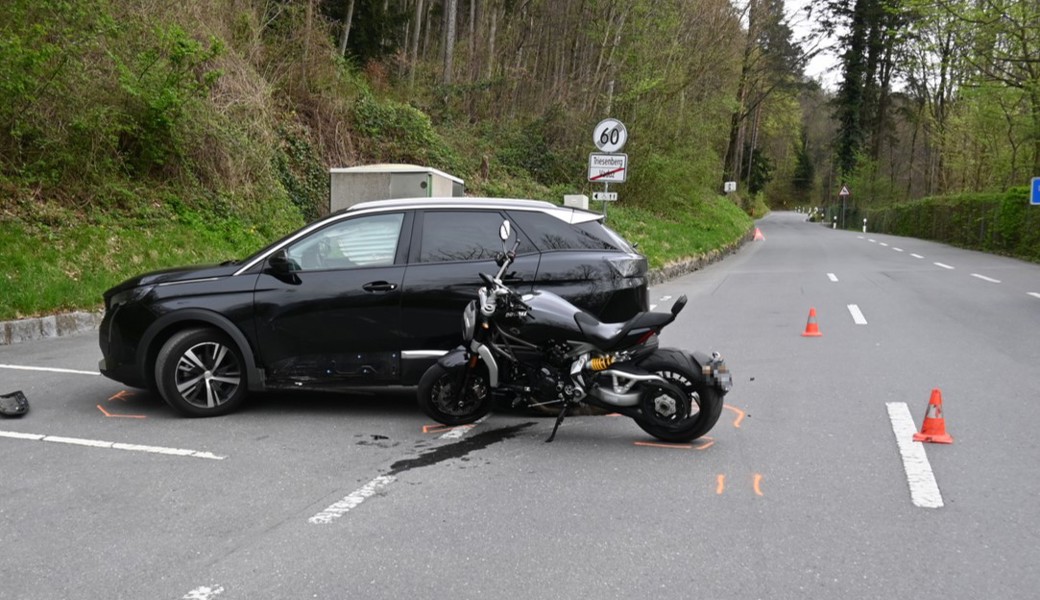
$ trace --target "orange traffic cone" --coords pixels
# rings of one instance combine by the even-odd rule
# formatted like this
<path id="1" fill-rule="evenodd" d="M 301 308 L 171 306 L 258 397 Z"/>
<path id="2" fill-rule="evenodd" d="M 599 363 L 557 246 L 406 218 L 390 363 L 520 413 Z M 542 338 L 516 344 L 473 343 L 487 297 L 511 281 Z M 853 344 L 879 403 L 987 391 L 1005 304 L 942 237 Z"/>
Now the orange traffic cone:
<path id="1" fill-rule="evenodd" d="M 820 337 L 822 334 L 818 327 L 815 308 L 810 308 L 809 315 L 805 331 L 802 335 L 804 337 Z"/>
<path id="2" fill-rule="evenodd" d="M 921 431 L 913 435 L 913 441 L 939 443 L 951 444 L 953 441 L 952 437 L 946 433 L 944 418 L 942 412 L 942 403 L 941 390 L 937 388 L 932 390 L 926 414 Z"/>
<path id="3" fill-rule="evenodd" d="M 764 241 L 765 239 L 764 235 L 762 233 L 759 228 L 756 228 L 754 234 L 753 241 Z"/>

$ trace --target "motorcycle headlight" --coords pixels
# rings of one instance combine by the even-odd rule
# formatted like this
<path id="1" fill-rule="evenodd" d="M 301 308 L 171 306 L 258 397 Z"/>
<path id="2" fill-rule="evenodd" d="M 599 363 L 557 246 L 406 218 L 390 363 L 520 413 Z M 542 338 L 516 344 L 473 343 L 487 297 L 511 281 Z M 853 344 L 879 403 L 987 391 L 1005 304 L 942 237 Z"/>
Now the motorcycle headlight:
<path id="1" fill-rule="evenodd" d="M 471 301 L 464 310 L 462 320 L 462 336 L 464 341 L 467 342 L 473 339 L 476 326 L 476 314 L 477 310 L 475 301 Z"/>

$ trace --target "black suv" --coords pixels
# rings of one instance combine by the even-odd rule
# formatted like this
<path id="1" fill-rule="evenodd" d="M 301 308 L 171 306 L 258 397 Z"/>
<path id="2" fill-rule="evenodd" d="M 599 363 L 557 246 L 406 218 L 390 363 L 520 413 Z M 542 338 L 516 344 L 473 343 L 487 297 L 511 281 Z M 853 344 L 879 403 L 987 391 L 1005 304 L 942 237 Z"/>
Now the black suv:
<path id="1" fill-rule="evenodd" d="M 159 393 L 176 411 L 193 417 L 228 413 L 240 405 L 249 391 L 276 389 L 347 389 L 362 386 L 415 385 L 428 366 L 461 341 L 460 322 L 463 309 L 481 284 L 479 272 L 496 273 L 495 257 L 503 248 L 497 232 L 507 218 L 519 237 L 518 256 L 503 280 L 519 292 L 536 288 L 554 291 L 604 321 L 622 321 L 647 308 L 647 262 L 624 239 L 604 225 L 600 214 L 539 201 L 477 198 L 424 198 L 361 203 L 312 223 L 243 260 L 213 266 L 172 269 L 134 277 L 104 293 L 105 315 L 100 329 L 101 373 L 112 379 Z"/>

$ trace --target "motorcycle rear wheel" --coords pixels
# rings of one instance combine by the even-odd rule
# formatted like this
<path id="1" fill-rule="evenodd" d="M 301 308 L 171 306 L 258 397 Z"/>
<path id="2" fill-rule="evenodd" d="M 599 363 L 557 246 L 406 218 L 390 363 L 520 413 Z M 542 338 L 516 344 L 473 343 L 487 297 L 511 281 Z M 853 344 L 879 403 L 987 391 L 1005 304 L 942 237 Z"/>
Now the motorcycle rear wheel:
<path id="1" fill-rule="evenodd" d="M 492 404 L 492 395 L 484 370 L 480 368 L 470 369 L 464 365 L 449 369 L 439 364 L 435 364 L 429 368 L 420 380 L 417 395 L 418 405 L 425 414 L 442 424 L 454 426 L 472 423 L 483 417 L 490 411 Z M 463 394 L 458 393 L 460 386 L 464 388 Z"/>
<path id="2" fill-rule="evenodd" d="M 661 349 L 640 363 L 641 367 L 660 376 L 681 390 L 688 397 L 690 406 L 689 413 L 685 418 L 676 419 L 668 415 L 655 415 L 645 414 L 635 419 L 640 428 L 660 440 L 671 443 L 682 443 L 691 441 L 704 435 L 712 429 L 720 417 L 723 403 L 717 389 L 707 383 L 686 353 L 675 349 Z"/>

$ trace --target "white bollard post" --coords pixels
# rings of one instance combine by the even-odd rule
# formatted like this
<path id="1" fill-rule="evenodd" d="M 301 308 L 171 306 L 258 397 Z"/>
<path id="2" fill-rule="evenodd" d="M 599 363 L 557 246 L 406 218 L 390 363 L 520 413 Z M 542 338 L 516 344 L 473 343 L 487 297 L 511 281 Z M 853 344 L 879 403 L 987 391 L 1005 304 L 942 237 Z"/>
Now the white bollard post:
<path id="1" fill-rule="evenodd" d="M 863 220 L 863 233 L 867 233 L 867 220 L 865 217 Z"/>
<path id="2" fill-rule="evenodd" d="M 832 229 L 835 229 L 836 231 L 837 221 L 837 216 L 834 216 L 833 218 Z"/>

